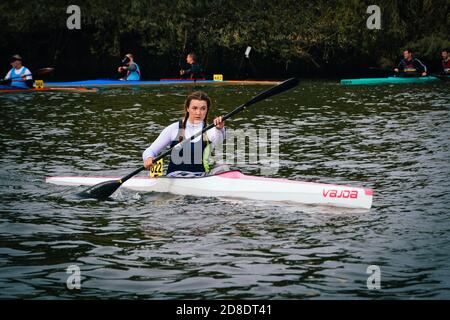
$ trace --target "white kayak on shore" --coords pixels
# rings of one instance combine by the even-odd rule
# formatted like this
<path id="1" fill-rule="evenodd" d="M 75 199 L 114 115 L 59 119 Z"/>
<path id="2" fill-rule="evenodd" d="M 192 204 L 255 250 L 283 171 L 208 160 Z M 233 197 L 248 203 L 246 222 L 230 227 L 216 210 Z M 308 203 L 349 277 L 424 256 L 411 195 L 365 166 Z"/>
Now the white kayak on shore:
<path id="1" fill-rule="evenodd" d="M 217 197 L 272 201 L 290 202 L 313 205 L 320 205 L 349 208 L 370 209 L 372 204 L 373 190 L 365 188 L 297 181 L 285 179 L 269 178 L 245 175 L 238 171 L 230 171 L 215 175 L 197 178 L 185 178 L 161 177 L 157 178 L 141 177 L 134 177 L 124 183 L 122 187 L 141 192 L 162 192 L 183 195 L 206 197 Z M 91 186 L 105 181 L 121 179 L 117 177 L 59 177 L 47 177 L 45 182 L 60 185 L 80 185 Z"/>

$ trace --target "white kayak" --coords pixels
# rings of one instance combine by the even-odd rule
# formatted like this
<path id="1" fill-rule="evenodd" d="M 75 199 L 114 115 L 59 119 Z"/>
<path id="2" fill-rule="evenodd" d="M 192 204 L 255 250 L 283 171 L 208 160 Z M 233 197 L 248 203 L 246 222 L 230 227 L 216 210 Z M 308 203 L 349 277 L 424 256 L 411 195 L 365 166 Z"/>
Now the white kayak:
<path id="1" fill-rule="evenodd" d="M 317 183 L 245 175 L 238 171 L 229 171 L 218 175 L 196 178 L 181 178 L 161 177 L 157 178 L 141 177 L 134 177 L 124 183 L 122 187 L 141 192 L 162 192 L 180 195 L 186 195 L 204 197 L 217 197 L 246 199 L 266 201 L 277 201 L 350 208 L 370 209 L 372 204 L 373 190 L 365 188 L 358 188 L 346 186 Z M 60 185 L 84 185 L 89 186 L 110 180 L 119 180 L 119 177 L 68 177 L 47 177 L 45 182 Z"/>

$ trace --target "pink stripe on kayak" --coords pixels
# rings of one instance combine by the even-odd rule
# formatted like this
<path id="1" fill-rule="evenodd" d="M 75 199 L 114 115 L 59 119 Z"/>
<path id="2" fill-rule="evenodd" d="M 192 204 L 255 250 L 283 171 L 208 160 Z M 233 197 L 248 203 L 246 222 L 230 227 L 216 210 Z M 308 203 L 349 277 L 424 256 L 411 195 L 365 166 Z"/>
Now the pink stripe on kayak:
<path id="1" fill-rule="evenodd" d="M 54 179 L 66 179 L 75 178 L 80 179 L 78 178 L 87 179 L 102 179 L 113 180 L 117 180 L 121 179 L 121 177 L 103 176 L 51 176 L 53 177 L 48 177 L 44 178 L 47 180 Z M 149 177 L 143 176 L 138 176 L 136 177 L 131 178 L 133 179 L 150 179 Z"/>
<path id="2" fill-rule="evenodd" d="M 222 173 L 215 176 L 231 179 L 249 180 L 258 181 L 268 181 L 288 183 L 301 184 L 309 184 L 316 185 L 331 186 L 348 188 L 355 189 L 364 189 L 365 195 L 369 196 L 373 196 L 373 189 L 356 188 L 351 186 L 331 184 L 319 183 L 314 182 L 298 181 L 280 178 L 271 178 L 254 176 L 250 176 L 243 174 L 239 171 L 235 170 L 236 171 L 231 171 Z"/>

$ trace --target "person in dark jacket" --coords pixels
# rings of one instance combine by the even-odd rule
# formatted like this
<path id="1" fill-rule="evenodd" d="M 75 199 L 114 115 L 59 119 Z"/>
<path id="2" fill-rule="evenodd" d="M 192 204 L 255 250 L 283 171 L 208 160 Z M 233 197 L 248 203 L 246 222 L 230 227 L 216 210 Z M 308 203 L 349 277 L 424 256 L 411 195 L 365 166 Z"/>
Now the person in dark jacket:
<path id="1" fill-rule="evenodd" d="M 393 69 L 397 73 L 403 73 L 403 76 L 416 76 L 419 74 L 422 76 L 427 76 L 427 67 L 418 59 L 413 57 L 412 51 L 408 49 L 403 52 L 403 57 L 404 57 L 400 62 L 397 68 Z"/>
<path id="2" fill-rule="evenodd" d="M 195 54 L 193 53 L 189 53 L 186 58 L 186 65 L 180 71 L 180 75 L 182 78 L 191 79 L 203 78 L 202 71 L 201 67 L 197 62 L 197 58 Z"/>

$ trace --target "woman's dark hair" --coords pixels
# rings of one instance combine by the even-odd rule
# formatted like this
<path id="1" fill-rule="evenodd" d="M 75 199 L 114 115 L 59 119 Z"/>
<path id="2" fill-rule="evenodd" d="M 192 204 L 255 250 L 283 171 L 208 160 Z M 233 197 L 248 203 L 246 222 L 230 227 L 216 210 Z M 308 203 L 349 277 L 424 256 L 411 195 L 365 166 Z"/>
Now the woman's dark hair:
<path id="1" fill-rule="evenodd" d="M 211 100 L 207 94 L 203 92 L 197 91 L 198 92 L 193 92 L 188 95 L 185 101 L 184 107 L 185 113 L 184 119 L 182 123 L 182 126 L 184 130 L 186 128 L 186 124 L 189 117 L 189 113 L 187 110 L 189 107 L 192 100 L 197 100 L 206 101 L 207 105 L 207 110 L 206 115 L 204 121 L 204 127 L 208 126 L 207 125 L 207 120 L 208 114 L 210 110 L 211 104 Z"/>

